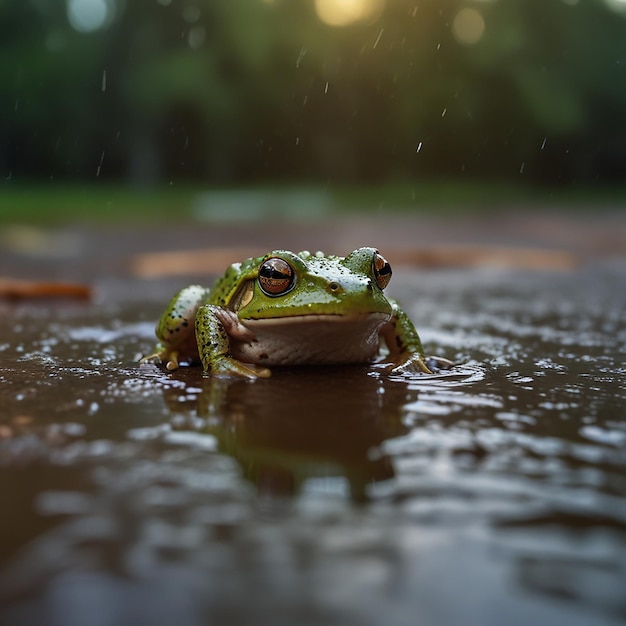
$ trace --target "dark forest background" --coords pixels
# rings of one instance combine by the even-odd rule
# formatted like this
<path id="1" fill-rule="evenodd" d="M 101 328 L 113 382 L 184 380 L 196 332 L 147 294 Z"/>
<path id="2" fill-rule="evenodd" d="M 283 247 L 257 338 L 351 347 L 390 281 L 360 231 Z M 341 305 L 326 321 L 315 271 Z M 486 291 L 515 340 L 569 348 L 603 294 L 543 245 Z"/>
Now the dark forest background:
<path id="1" fill-rule="evenodd" d="M 522 179 L 530 183 L 619 183 L 626 174 L 626 0 L 341 0 L 159 0 L 0 0 L 0 172 L 5 180 L 96 180 L 154 184 L 175 181 L 222 185 L 255 181 L 352 183 L 430 179 Z"/>

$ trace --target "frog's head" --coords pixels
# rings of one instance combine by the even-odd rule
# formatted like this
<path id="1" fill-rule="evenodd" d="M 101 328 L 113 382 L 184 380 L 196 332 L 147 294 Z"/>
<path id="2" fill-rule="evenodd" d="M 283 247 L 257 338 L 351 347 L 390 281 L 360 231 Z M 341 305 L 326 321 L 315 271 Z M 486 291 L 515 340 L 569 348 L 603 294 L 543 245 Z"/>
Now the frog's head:
<path id="1" fill-rule="evenodd" d="M 383 292 L 391 277 L 391 266 L 376 249 L 367 247 L 358 249 L 345 257 L 329 256 L 304 252 L 297 254 L 281 250 L 270 252 L 248 273 L 230 303 L 230 307 L 237 311 L 239 318 L 254 320 L 320 315 L 358 317 L 373 313 L 391 316 L 391 305 Z"/>

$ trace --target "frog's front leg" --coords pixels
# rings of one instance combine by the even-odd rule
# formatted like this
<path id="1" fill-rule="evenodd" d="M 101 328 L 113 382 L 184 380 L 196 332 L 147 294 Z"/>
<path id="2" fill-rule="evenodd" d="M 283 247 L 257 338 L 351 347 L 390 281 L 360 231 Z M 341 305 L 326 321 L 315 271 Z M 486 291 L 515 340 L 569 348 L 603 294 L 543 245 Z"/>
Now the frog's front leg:
<path id="1" fill-rule="evenodd" d="M 235 313 L 230 310 L 218 306 L 205 304 L 199 308 L 196 317 L 196 336 L 199 354 L 204 369 L 209 375 L 253 378 L 270 376 L 271 370 L 237 360 L 231 355 L 231 341 L 252 341 L 255 337 L 247 328 L 240 323 Z"/>
<path id="2" fill-rule="evenodd" d="M 159 342 L 154 353 L 141 359 L 141 363 L 155 360 L 159 362 L 165 362 L 168 370 L 173 370 L 177 368 L 180 360 L 198 360 L 198 354 L 194 321 L 198 309 L 209 293 L 208 289 L 198 285 L 193 285 L 183 289 L 174 296 L 157 324 L 155 331 Z"/>
<path id="3" fill-rule="evenodd" d="M 400 373 L 406 371 L 420 371 L 426 373 L 433 374 L 425 362 L 422 343 L 415 327 L 403 309 L 394 301 L 390 301 L 392 306 L 392 319 L 381 329 L 381 334 L 389 350 L 390 359 L 393 363 L 392 373 Z"/>

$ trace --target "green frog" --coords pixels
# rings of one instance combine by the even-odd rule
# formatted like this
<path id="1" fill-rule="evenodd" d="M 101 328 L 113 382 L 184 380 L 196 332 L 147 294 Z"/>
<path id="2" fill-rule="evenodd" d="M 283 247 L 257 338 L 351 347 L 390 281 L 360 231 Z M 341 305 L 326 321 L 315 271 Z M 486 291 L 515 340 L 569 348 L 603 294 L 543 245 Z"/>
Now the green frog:
<path id="1" fill-rule="evenodd" d="M 296 254 L 283 250 L 275 250 L 262 257 L 248 259 L 230 266 L 211 288 L 195 285 L 184 288 L 172 299 L 157 325 L 156 334 L 159 340 L 155 353 L 143 358 L 142 362 L 154 361 L 165 363 L 168 370 L 175 370 L 181 362 L 201 362 L 206 373 L 213 376 L 257 378 L 271 376 L 270 366 L 369 363 L 378 357 L 382 339 L 388 348 L 391 369 L 395 372 L 412 371 L 432 373 L 425 360 L 419 335 L 405 312 L 383 292 L 393 275 L 389 263 L 375 248 L 362 247 L 343 257 L 305 251 Z"/>

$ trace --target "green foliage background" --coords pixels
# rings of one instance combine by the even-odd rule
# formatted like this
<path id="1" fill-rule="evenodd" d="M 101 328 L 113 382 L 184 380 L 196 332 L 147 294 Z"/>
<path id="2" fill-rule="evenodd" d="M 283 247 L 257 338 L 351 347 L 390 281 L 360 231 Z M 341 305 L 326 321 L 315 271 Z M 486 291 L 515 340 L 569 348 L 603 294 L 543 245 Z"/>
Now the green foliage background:
<path id="1" fill-rule="evenodd" d="M 314 0 L 108 0 L 110 23 L 92 32 L 79 32 L 70 25 L 66 0 L 0 0 L 0 167 L 4 180 L 99 180 L 162 183 L 189 181 L 205 184 L 233 184 L 252 181 L 353 183 L 399 180 L 501 178 L 553 183 L 621 181 L 626 172 L 626 13 L 602 0 L 387 0 L 383 13 L 373 22 L 338 28 L 326 25 L 315 15 Z M 457 13 L 466 6 L 479 11 L 485 20 L 485 34 L 475 45 L 457 43 L 450 28 Z"/>

